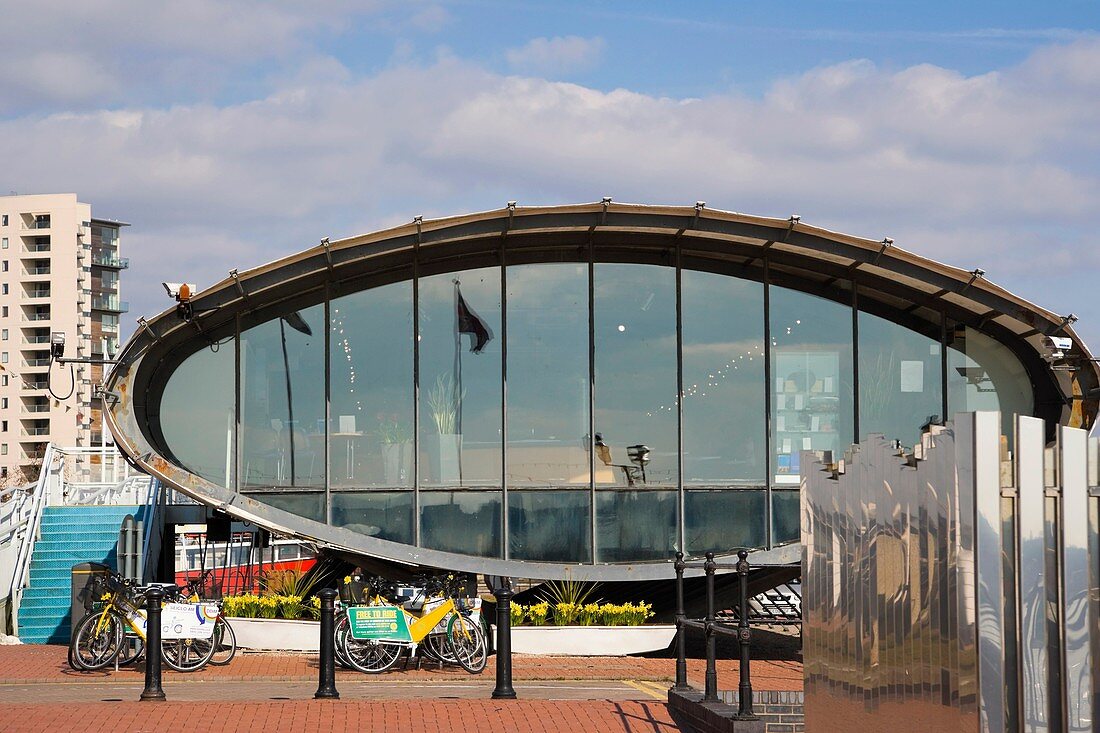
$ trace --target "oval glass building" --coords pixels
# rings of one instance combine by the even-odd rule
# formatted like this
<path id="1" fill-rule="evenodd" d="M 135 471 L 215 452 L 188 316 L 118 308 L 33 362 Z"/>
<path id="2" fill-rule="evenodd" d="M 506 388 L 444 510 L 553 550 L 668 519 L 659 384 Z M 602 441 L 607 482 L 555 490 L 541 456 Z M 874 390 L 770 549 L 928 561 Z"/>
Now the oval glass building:
<path id="1" fill-rule="evenodd" d="M 926 426 L 962 410 L 997 410 L 1025 414 L 1088 428 L 1096 412 L 1097 370 L 1067 319 L 1023 301 L 972 272 L 929 261 L 892 245 L 822 230 L 791 219 L 770 219 L 693 207 L 637 206 L 605 203 L 543 208 L 515 207 L 409 225 L 317 246 L 286 259 L 230 277 L 139 327 L 108 381 L 109 420 L 119 447 L 144 468 L 177 489 L 234 517 L 343 551 L 402 563 L 523 577 L 619 580 L 669 577 L 675 551 L 693 556 L 756 547 L 755 564 L 798 561 L 800 457 L 803 451 L 831 451 L 836 458 L 859 437 L 878 433 L 912 447 Z M 1050 336 L 1073 338 L 1072 349 L 1055 355 Z"/>

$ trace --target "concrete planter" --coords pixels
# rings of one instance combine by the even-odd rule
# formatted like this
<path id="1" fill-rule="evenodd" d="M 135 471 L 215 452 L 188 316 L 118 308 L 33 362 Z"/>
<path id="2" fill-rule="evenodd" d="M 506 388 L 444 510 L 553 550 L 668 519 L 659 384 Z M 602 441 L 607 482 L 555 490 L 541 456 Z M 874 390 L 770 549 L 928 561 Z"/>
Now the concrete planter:
<path id="1" fill-rule="evenodd" d="M 622 656 L 666 649 L 675 637 L 676 629 L 674 625 L 645 625 L 641 626 L 518 626 L 512 628 L 512 649 L 514 653 L 541 655 L 593 656 Z"/>
<path id="2" fill-rule="evenodd" d="M 273 651 L 296 651 L 315 652 L 319 651 L 319 622 L 314 621 L 250 618 L 227 618 L 235 634 L 238 648 Z"/>

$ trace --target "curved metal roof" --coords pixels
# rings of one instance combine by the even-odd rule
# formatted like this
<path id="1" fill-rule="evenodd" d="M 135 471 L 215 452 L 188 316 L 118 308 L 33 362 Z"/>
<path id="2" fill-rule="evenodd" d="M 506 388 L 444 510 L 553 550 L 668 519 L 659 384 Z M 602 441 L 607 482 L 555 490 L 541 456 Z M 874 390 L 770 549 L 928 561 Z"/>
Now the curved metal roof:
<path id="1" fill-rule="evenodd" d="M 185 493 L 238 517 L 278 531 L 291 531 L 335 547 L 404 562 L 533 577 L 599 577 L 605 579 L 640 579 L 670 576 L 667 565 L 563 565 L 487 560 L 416 548 L 362 536 L 344 529 L 317 524 L 312 535 L 288 514 L 208 482 L 170 463 L 155 449 L 145 400 L 155 371 L 163 363 L 178 362 L 188 346 L 232 327 L 237 316 L 332 281 L 366 277 L 409 277 L 409 268 L 473 267 L 476 260 L 513 263 L 576 258 L 590 251 L 598 258 L 636 260 L 740 272 L 839 299 L 859 297 L 859 307 L 938 326 L 944 316 L 994 336 L 1017 354 L 1032 378 L 1038 412 L 1069 426 L 1090 428 L 1097 410 L 1097 399 L 1084 397 L 1100 383 L 1100 371 L 1072 329 L 1073 319 L 1043 309 L 986 280 L 981 270 L 967 271 L 924 258 L 893 245 L 892 241 L 867 239 L 815 227 L 798 220 L 760 217 L 693 206 L 654 206 L 605 202 L 549 207 L 508 206 L 497 210 L 411 223 L 368 234 L 320 244 L 280 260 L 229 276 L 193 297 L 195 318 L 186 324 L 170 309 L 145 322 L 124 348 L 105 385 L 112 398 L 104 414 L 120 448 L 139 465 Z M 1072 371 L 1052 371 L 1043 359 L 1043 335 L 1073 338 L 1065 363 L 1077 367 Z M 777 548 L 770 559 L 786 562 L 798 559 L 792 548 Z"/>

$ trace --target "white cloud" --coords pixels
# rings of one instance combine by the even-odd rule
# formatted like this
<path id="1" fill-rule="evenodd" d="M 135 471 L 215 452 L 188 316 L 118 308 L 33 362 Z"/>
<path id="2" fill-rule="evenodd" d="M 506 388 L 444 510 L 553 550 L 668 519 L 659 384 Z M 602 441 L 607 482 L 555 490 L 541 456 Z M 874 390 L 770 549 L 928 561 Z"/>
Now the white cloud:
<path id="1" fill-rule="evenodd" d="M 99 214 L 134 222 L 123 243 L 134 265 L 124 284 L 137 316 L 166 306 L 154 284 L 181 277 L 209 285 L 233 267 L 248 268 L 310 246 L 324 236 L 348 236 L 412 219 L 496 207 L 513 198 L 525 204 L 591 201 L 608 194 L 622 201 L 687 204 L 703 198 L 713 207 L 782 217 L 797 211 L 807 222 L 870 237 L 892 236 L 902 248 L 964 267 L 982 266 L 989 278 L 1053 310 L 1081 314 L 1083 333 L 1100 347 L 1100 312 L 1092 295 L 1099 263 L 1091 238 L 1096 200 L 1100 200 L 1100 106 L 1096 105 L 1100 43 L 1086 41 L 1044 49 L 1020 65 L 975 77 L 928 65 L 889 71 L 858 61 L 817 69 L 774 85 L 761 99 L 726 93 L 692 101 L 655 97 L 626 90 L 603 91 L 531 77 L 502 76 L 446 56 L 428 67 L 397 66 L 361 79 L 330 58 L 315 58 L 266 97 L 231 105 L 200 104 L 21 117 L 0 121 L 0 139 L 21 141 L 7 150 L 0 190 L 76 190 Z"/>
<path id="2" fill-rule="evenodd" d="M 517 71 L 554 75 L 590 69 L 598 63 L 606 45 L 605 41 L 600 37 L 587 38 L 572 35 L 564 37 L 536 38 L 519 48 L 510 49 L 505 53 L 508 64 Z"/>

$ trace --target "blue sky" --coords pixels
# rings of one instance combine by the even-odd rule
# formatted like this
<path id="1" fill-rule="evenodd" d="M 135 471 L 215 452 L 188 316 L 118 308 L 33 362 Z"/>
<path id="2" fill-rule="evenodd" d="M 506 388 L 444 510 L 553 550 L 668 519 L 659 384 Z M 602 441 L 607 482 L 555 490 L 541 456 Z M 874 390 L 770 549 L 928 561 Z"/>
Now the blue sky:
<path id="1" fill-rule="evenodd" d="M 899 246 L 964 268 L 983 267 L 988 278 L 1053 311 L 1079 314 L 1081 335 L 1100 350 L 1100 309 L 1093 291 L 1100 271 L 1094 216 L 1100 196 L 1100 10 L 1096 3 L 692 2 L 330 2 L 325 3 L 111 0 L 16 2 L 2 2 L 6 24 L 19 29 L 0 50 L 0 139 L 5 141 L 0 191 L 76 191 L 99 215 L 133 222 L 123 241 L 133 266 L 123 283 L 135 317 L 164 309 L 161 280 L 213 283 L 233 267 L 248 268 L 307 247 L 322 238 L 354 235 L 413 218 L 495 208 L 510 199 L 538 205 L 614 198 L 643 203 L 694 203 L 764 215 L 800 214 L 804 221 L 867 237 L 893 236 Z"/>

